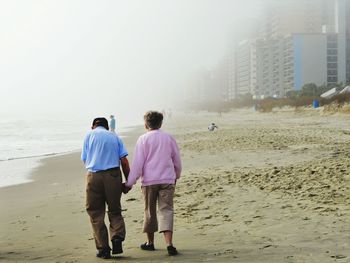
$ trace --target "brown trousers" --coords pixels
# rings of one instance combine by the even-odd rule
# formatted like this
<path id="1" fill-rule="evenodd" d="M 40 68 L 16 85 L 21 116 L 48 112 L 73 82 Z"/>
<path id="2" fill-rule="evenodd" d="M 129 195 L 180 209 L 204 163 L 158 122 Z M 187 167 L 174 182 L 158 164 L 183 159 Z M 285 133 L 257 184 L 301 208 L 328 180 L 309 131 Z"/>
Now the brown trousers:
<path id="1" fill-rule="evenodd" d="M 153 233 L 159 231 L 160 232 L 169 231 L 173 231 L 173 224 L 174 212 L 173 201 L 174 197 L 175 185 L 171 184 L 157 184 L 159 185 L 142 186 L 142 190 L 144 198 L 144 218 L 143 233 Z M 157 210 L 157 200 L 158 202 L 158 211 L 159 227 L 158 229 Z"/>
<path id="2" fill-rule="evenodd" d="M 92 225 L 97 250 L 110 250 L 108 236 L 107 228 L 104 221 L 106 209 L 106 203 L 108 207 L 108 215 L 110 224 L 109 227 L 111 240 L 117 238 L 124 240 L 125 236 L 125 224 L 121 213 L 121 209 L 122 181 L 121 172 L 119 168 L 117 169 L 112 169 L 104 171 L 94 172 L 88 172 L 87 176 L 86 197 L 86 209 Z"/>

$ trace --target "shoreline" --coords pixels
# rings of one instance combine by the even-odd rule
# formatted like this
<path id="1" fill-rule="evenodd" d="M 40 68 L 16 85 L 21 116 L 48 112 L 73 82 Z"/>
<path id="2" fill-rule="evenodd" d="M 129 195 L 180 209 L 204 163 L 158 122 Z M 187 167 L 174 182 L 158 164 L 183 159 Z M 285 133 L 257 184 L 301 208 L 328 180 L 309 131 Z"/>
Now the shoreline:
<path id="1" fill-rule="evenodd" d="M 6 180 L 5 185 L 0 185 L 0 189 L 3 188 L 19 185 L 31 183 L 33 182 L 32 175 L 42 164 L 47 158 L 53 158 L 76 153 L 80 153 L 81 149 L 66 150 L 68 151 L 47 153 L 43 154 L 35 155 L 0 160 L 0 164 L 3 171 L 9 174 L 13 177 Z M 123 140 L 127 140 L 128 135 L 133 133 L 133 132 L 141 129 L 141 125 L 132 125 L 121 128 L 120 136 Z M 13 178 L 15 173 L 15 179 Z"/>
<path id="2" fill-rule="evenodd" d="M 36 183 L 36 180 L 49 179 L 43 175 L 40 170 L 44 167 L 50 164 L 50 159 L 60 160 L 61 157 L 64 161 L 63 162 L 67 159 L 77 159 L 77 155 L 79 158 L 79 162 L 82 163 L 80 159 L 81 149 L 76 149 L 57 153 L 52 153 L 34 156 L 15 158 L 8 160 L 0 160 L 6 162 L 14 162 L 24 160 L 32 160 L 32 168 L 25 168 L 25 176 L 28 181 L 26 182 L 13 184 L 5 186 L 0 186 L 0 191 L 5 188 L 9 188 L 16 187 L 32 183 Z M 119 135 L 122 139 L 125 145 L 129 146 L 128 151 L 132 153 L 133 149 L 132 150 L 129 144 L 134 141 L 135 141 L 135 137 L 142 133 L 143 127 L 140 125 L 134 125 L 130 126 L 121 128 L 123 130 Z"/>
<path id="3" fill-rule="evenodd" d="M 77 153 L 81 150 L 75 150 L 58 153 L 45 154 L 41 155 L 16 158 L 8 160 L 0 161 L 0 165 L 4 172 L 11 174 L 12 178 L 9 178 L 4 182 L 0 185 L 0 189 L 3 188 L 19 185 L 30 183 L 34 181 L 32 175 L 35 171 L 37 169 L 41 166 L 44 160 L 48 158 L 53 158 L 72 154 Z M 15 173 L 16 175 L 15 180 L 13 177 Z M 6 178 L 1 178 L 4 179 Z"/>

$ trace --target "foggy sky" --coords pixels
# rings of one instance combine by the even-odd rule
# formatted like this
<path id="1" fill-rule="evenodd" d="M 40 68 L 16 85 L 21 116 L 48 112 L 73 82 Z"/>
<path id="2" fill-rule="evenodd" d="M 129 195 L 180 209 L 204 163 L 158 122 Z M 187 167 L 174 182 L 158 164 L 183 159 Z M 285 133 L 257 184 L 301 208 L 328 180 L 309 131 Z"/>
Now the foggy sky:
<path id="1" fill-rule="evenodd" d="M 0 2 L 0 116 L 38 115 L 42 114 L 63 115 L 72 114 L 93 116 L 97 115 L 138 113 L 148 109 L 160 109 L 172 106 L 173 98 L 177 96 L 187 76 L 196 69 L 202 67 L 212 68 L 224 54 L 235 30 L 244 28 L 259 15 L 259 1 L 237 0 L 128 0 L 121 1 L 55 0 L 5 0 Z"/>

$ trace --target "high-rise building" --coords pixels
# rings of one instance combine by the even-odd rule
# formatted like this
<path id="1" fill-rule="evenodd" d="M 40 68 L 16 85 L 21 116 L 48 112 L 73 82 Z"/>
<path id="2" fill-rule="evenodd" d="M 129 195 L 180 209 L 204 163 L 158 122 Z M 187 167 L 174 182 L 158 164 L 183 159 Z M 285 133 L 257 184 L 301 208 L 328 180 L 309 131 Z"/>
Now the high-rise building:
<path id="1" fill-rule="evenodd" d="M 256 68 L 256 85 L 255 92 L 252 94 L 254 95 L 262 97 L 268 96 L 277 97 L 283 96 L 284 92 L 283 91 L 283 45 L 284 43 L 282 38 L 268 38 L 266 39 L 260 39 L 256 41 L 256 61 L 257 59 Z"/>
<path id="2" fill-rule="evenodd" d="M 339 51 L 338 58 L 339 58 L 338 65 L 338 76 L 339 82 L 350 83 L 350 0 L 335 0 L 335 30 L 338 36 L 338 53 Z"/>
<path id="3" fill-rule="evenodd" d="M 236 94 L 238 95 L 253 94 L 256 88 L 256 40 L 244 40 L 238 44 L 237 48 L 236 64 Z"/>
<path id="4" fill-rule="evenodd" d="M 237 47 L 236 72 L 236 88 L 237 94 L 243 94 L 249 92 L 257 97 L 264 97 L 268 96 L 281 97 L 285 96 L 289 90 L 300 90 L 304 84 L 313 83 L 320 85 L 332 85 L 338 83 L 350 83 L 350 0 L 285 0 L 281 1 L 265 0 L 265 15 L 260 27 L 257 39 L 244 41 Z"/>
<path id="5" fill-rule="evenodd" d="M 228 52 L 227 61 L 227 89 L 224 93 L 224 101 L 229 101 L 233 100 L 237 97 L 236 90 L 236 80 L 237 74 L 236 69 L 237 69 L 236 65 L 236 61 L 237 55 L 235 51 L 236 47 L 235 45 L 231 45 Z"/>
<path id="6" fill-rule="evenodd" d="M 345 11 L 346 15 L 345 20 L 346 30 L 345 28 L 346 38 L 346 83 L 349 84 L 350 84 L 350 1 L 348 0 L 347 0 L 345 6 Z"/>
<path id="7" fill-rule="evenodd" d="M 202 101 L 224 100 L 228 101 L 249 93 L 257 98 L 272 97 L 285 97 L 290 90 L 299 90 L 306 84 L 312 83 L 320 85 L 350 84 L 350 0 L 263 0 L 264 14 L 262 20 L 257 24 L 255 29 L 248 30 L 249 33 L 236 35 L 226 58 L 214 69 L 206 72 L 201 72 L 192 82 L 194 89 L 193 98 Z"/>
<path id="8" fill-rule="evenodd" d="M 302 86 L 308 83 L 314 83 L 317 85 L 322 85 L 327 83 L 327 54 L 328 38 L 327 34 L 312 34 L 307 33 L 303 34 L 293 34 L 289 35 L 284 38 L 284 64 L 283 68 L 284 74 L 283 78 L 284 80 L 284 96 L 290 90 L 300 90 Z"/>
<path id="9" fill-rule="evenodd" d="M 221 102 L 227 99 L 228 83 L 227 60 L 225 57 L 217 66 L 210 70 L 204 69 L 199 70 L 188 79 L 184 92 L 184 103 L 188 105 L 194 105 L 198 102 L 198 105 L 203 105 L 207 103 L 212 103 Z"/>
<path id="10" fill-rule="evenodd" d="M 334 0 L 285 0 L 281 1 L 271 0 L 264 0 L 264 11 L 262 21 L 259 32 L 260 32 L 260 37 L 265 38 L 269 38 L 282 37 L 287 34 L 298 33 L 322 33 L 322 25 L 327 25 L 334 24 Z"/>
<path id="11" fill-rule="evenodd" d="M 338 81 L 344 83 L 346 82 L 346 15 L 347 17 L 346 10 L 346 4 L 347 0 L 336 0 L 335 3 L 335 33 L 337 33 L 337 45 L 338 59 L 337 63 L 338 63 L 337 67 L 338 73 Z"/>

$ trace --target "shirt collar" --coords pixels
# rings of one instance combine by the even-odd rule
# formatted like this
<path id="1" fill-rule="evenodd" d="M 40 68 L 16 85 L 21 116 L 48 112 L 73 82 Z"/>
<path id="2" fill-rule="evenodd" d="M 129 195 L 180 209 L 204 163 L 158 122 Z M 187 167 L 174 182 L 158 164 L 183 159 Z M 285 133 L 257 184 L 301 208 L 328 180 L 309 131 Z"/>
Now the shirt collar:
<path id="1" fill-rule="evenodd" d="M 162 130 L 159 129 L 156 129 L 152 130 L 147 131 L 149 132 L 158 132 Z"/>

